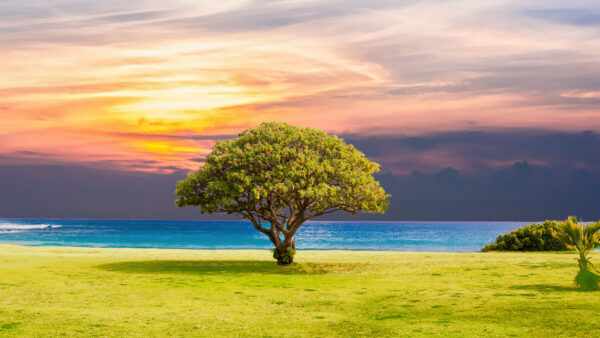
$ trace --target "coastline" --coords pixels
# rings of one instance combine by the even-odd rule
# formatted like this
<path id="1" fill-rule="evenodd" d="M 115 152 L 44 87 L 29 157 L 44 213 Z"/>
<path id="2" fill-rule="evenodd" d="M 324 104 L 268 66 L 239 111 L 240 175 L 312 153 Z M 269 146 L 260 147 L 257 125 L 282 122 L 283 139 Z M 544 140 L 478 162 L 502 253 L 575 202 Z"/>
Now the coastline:
<path id="1" fill-rule="evenodd" d="M 154 251 L 157 253 L 192 253 L 196 254 L 209 253 L 267 253 L 270 258 L 272 248 L 266 249 L 201 249 L 179 248 L 151 248 L 129 247 L 102 247 L 80 246 L 64 246 L 42 245 L 27 245 L 7 243 L 0 243 L 0 251 L 5 248 L 20 248 L 21 250 L 34 249 L 38 249 L 42 251 L 49 249 L 55 251 L 59 251 L 63 249 L 66 251 L 88 251 L 97 252 L 98 250 L 105 251 L 124 251 L 143 252 Z M 466 254 L 483 253 L 478 251 L 468 252 L 432 251 L 415 251 L 393 250 L 373 250 L 351 249 L 307 249 L 297 248 L 298 254 L 305 253 L 352 253 L 375 254 Z"/>
<path id="2" fill-rule="evenodd" d="M 109 247 L 165 248 L 196 249 L 271 249 L 272 245 L 266 236 L 256 231 L 250 223 L 238 221 L 185 221 L 107 220 L 59 220 L 39 219 L 34 221 L 30 220 L 22 220 L 0 221 L 0 228 L 11 229 L 19 228 L 20 232 L 8 232 L 0 233 L 0 243 L 23 245 Z M 368 222 L 357 221 L 349 222 L 339 222 L 320 221 L 307 223 L 300 228 L 296 236 L 297 249 L 304 250 L 416 251 L 421 252 L 475 252 L 494 240 L 501 233 L 509 232 L 524 224 L 515 222 Z"/>
<path id="3" fill-rule="evenodd" d="M 60 250 L 61 249 L 77 251 L 78 249 L 95 251 L 100 250 L 107 250 L 126 251 L 130 250 L 137 251 L 154 251 L 158 252 L 205 253 L 215 252 L 232 253 L 238 252 L 263 253 L 271 254 L 272 248 L 264 249 L 205 249 L 183 248 L 157 248 L 149 247 L 145 248 L 135 247 L 104 247 L 82 246 L 65 246 L 43 245 L 28 245 L 8 243 L 0 243 L 0 251 L 4 248 L 29 248 L 50 249 Z M 298 253 L 306 252 L 325 253 L 356 253 L 375 254 L 379 253 L 384 254 L 433 254 L 437 255 L 450 254 L 454 255 L 457 254 L 461 255 L 472 254 L 566 254 L 572 254 L 576 251 L 533 251 L 527 252 L 495 251 L 486 252 L 476 251 L 463 252 L 447 251 L 420 251 L 398 250 L 374 250 L 352 249 L 307 249 L 297 248 Z M 590 253 L 592 254 L 600 254 L 600 249 Z"/>

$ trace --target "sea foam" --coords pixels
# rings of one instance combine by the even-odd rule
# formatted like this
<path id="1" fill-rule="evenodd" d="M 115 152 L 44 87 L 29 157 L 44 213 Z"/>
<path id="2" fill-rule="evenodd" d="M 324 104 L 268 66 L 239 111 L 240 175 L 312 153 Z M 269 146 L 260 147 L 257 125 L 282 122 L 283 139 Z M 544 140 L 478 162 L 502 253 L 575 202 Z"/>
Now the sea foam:
<path id="1" fill-rule="evenodd" d="M 34 230 L 52 228 L 58 228 L 62 227 L 61 225 L 45 224 L 30 224 L 12 223 L 8 222 L 10 223 L 0 223 L 0 231 L 13 231 Z"/>

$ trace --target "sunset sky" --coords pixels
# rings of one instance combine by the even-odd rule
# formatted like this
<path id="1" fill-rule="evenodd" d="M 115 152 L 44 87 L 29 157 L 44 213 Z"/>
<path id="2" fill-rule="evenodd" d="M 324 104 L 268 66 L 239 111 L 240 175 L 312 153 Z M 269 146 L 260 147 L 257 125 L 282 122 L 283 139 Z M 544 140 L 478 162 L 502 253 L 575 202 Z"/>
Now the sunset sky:
<path id="1" fill-rule="evenodd" d="M 554 152 L 534 142 L 549 135 L 598 139 L 600 128 L 600 1 L 482 1 L 478 0 L 438 1 L 328 1 L 196 1 L 188 0 L 160 1 L 0 0 L 0 165 L 7 167 L 39 165 L 81 166 L 111 170 L 170 174 L 197 169 L 217 139 L 229 138 L 264 121 L 283 121 L 294 125 L 317 127 L 346 137 L 382 165 L 382 172 L 400 176 L 416 171 L 432 174 L 449 167 L 464 173 L 510 168 L 523 160 L 530 166 L 554 168 L 566 157 L 571 163 L 569 170 L 600 171 L 600 161 L 585 159 L 598 153 L 594 147 L 577 158 L 567 158 L 583 148 L 578 143 L 555 143 Z"/>

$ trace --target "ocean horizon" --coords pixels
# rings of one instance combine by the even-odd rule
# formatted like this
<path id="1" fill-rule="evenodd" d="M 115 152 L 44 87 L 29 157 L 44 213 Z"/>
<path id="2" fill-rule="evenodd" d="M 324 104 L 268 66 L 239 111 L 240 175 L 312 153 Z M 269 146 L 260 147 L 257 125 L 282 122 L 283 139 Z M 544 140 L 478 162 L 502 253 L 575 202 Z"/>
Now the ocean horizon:
<path id="1" fill-rule="evenodd" d="M 201 220 L 125 220 L 103 219 L 52 219 L 0 219 L 0 243 L 33 246 L 64 246 L 110 248 L 158 248 L 181 249 L 271 249 L 272 245 L 265 235 L 255 230 L 250 222 L 244 221 Z M 304 224 L 297 233 L 296 240 L 297 248 L 301 250 L 360 250 L 438 252 L 471 252 L 478 251 L 486 244 L 493 242 L 499 234 L 509 232 L 531 222 L 417 221 L 312 221 Z"/>

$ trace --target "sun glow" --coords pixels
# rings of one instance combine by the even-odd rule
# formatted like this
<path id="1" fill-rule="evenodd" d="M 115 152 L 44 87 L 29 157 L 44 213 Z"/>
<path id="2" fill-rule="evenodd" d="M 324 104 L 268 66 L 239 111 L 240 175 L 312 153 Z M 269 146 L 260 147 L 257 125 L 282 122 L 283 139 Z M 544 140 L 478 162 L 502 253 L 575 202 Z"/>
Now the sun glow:
<path id="1" fill-rule="evenodd" d="M 425 2 L 370 7 L 369 3 L 351 10 L 326 1 L 270 2 L 249 4 L 238 0 L 201 4 L 196 1 L 180 0 L 158 3 L 134 0 L 106 7 L 101 1 L 88 6 L 56 5 L 34 0 L 25 7 L 18 0 L 0 8 L 24 15 L 1 17 L 0 33 L 0 154 L 11 161 L 98 163 L 130 170 L 167 170 L 197 166 L 219 137 L 232 135 L 265 121 L 281 121 L 296 125 L 318 127 L 334 133 L 391 134 L 418 134 L 468 129 L 505 128 L 536 128 L 600 131 L 598 88 L 593 86 L 599 75 L 600 43 L 593 25 L 578 26 L 547 22 L 549 18 L 528 15 L 520 1 L 507 1 L 501 6 L 503 15 L 489 15 L 499 9 L 485 2 L 469 0 L 441 4 Z M 144 167 L 130 165 L 135 162 L 148 164 Z"/>
<path id="2" fill-rule="evenodd" d="M 203 153 L 207 151 L 207 149 L 202 149 L 192 146 L 188 146 L 181 142 L 155 141 L 139 141 L 139 147 L 145 151 L 161 155 L 164 155 L 176 157 L 181 153 Z"/>

